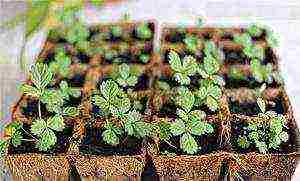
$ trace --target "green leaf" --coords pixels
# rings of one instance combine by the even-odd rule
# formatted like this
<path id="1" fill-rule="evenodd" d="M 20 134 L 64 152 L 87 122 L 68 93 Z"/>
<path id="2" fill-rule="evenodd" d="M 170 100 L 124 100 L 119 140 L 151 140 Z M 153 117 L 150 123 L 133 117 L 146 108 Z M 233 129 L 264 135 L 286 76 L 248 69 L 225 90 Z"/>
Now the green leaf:
<path id="1" fill-rule="evenodd" d="M 176 119 L 175 122 L 171 123 L 170 128 L 171 132 L 174 136 L 178 136 L 184 133 L 186 130 L 184 121 L 181 119 Z"/>
<path id="2" fill-rule="evenodd" d="M 75 98 L 79 98 L 81 95 L 81 90 L 78 88 L 69 88 L 68 93 L 69 91 L 69 95 Z"/>
<path id="3" fill-rule="evenodd" d="M 186 114 L 188 113 L 183 110 L 178 108 L 177 107 L 176 113 L 181 119 L 185 121 L 189 120 L 189 114 Z"/>
<path id="4" fill-rule="evenodd" d="M 207 74 L 212 75 L 218 72 L 220 67 L 220 63 L 215 59 L 212 57 L 205 57 L 204 60 L 204 68 L 207 73 Z"/>
<path id="5" fill-rule="evenodd" d="M 197 90 L 195 95 L 201 100 L 203 100 L 207 97 L 208 93 L 207 89 L 204 85 L 203 87 L 201 87 Z"/>
<path id="6" fill-rule="evenodd" d="M 17 147 L 21 145 L 21 140 L 23 137 L 21 132 L 20 131 L 16 131 L 12 136 L 11 138 L 11 142 L 14 147 Z"/>
<path id="7" fill-rule="evenodd" d="M 189 115 L 190 119 L 193 120 L 205 120 L 206 114 L 204 111 L 199 110 L 195 110 L 189 113 Z"/>
<path id="8" fill-rule="evenodd" d="M 259 152 L 265 154 L 268 150 L 266 143 L 264 142 L 257 141 L 255 144 L 256 144 L 256 146 L 259 150 Z"/>
<path id="9" fill-rule="evenodd" d="M 0 158 L 5 154 L 6 150 L 7 149 L 9 144 L 8 144 L 6 140 L 4 140 L 0 139 Z"/>
<path id="10" fill-rule="evenodd" d="M 266 104 L 264 100 L 260 97 L 257 98 L 257 103 L 262 113 L 265 113 L 266 109 Z"/>
<path id="11" fill-rule="evenodd" d="M 225 86 L 225 81 L 224 81 L 223 77 L 222 77 L 218 75 L 213 75 L 212 78 L 214 84 L 221 86 Z"/>
<path id="12" fill-rule="evenodd" d="M 121 37 L 123 32 L 122 28 L 119 26 L 112 26 L 111 28 L 111 32 L 114 37 Z"/>
<path id="13" fill-rule="evenodd" d="M 115 116 L 121 118 L 125 116 L 125 113 L 127 113 L 131 107 L 131 104 L 130 99 L 125 97 L 126 98 L 118 98 L 114 100 L 113 100 L 112 104 L 114 105 L 110 107 L 110 112 Z"/>
<path id="14" fill-rule="evenodd" d="M 216 99 L 217 100 L 219 100 L 221 98 L 222 94 L 222 90 L 220 89 L 221 88 L 215 85 L 211 85 L 207 87 L 207 89 L 208 95 L 209 95 Z"/>
<path id="15" fill-rule="evenodd" d="M 208 107 L 211 111 L 215 111 L 219 109 L 219 103 L 216 99 L 211 96 L 208 96 L 206 102 L 206 103 Z"/>
<path id="16" fill-rule="evenodd" d="M 34 120 L 31 126 L 31 132 L 36 135 L 38 136 L 42 134 L 45 130 L 46 128 L 47 130 L 47 122 L 46 124 L 45 120 L 41 119 L 36 119 L 38 120 Z"/>
<path id="17" fill-rule="evenodd" d="M 169 140 L 171 138 L 171 134 L 170 123 L 162 121 L 163 122 L 159 122 L 159 136 L 161 140 Z"/>
<path id="18" fill-rule="evenodd" d="M 238 146 L 244 149 L 245 149 L 249 148 L 250 144 L 246 136 L 239 136 L 237 140 L 237 142 Z"/>
<path id="19" fill-rule="evenodd" d="M 41 94 L 41 92 L 36 88 L 32 86 L 25 84 L 23 84 L 20 89 L 21 89 L 21 92 L 26 95 L 35 97 L 39 97 Z"/>
<path id="20" fill-rule="evenodd" d="M 55 115 L 52 117 L 48 118 L 47 123 L 49 128 L 50 128 L 56 131 L 62 131 L 65 127 L 64 118 L 60 115 Z"/>
<path id="21" fill-rule="evenodd" d="M 179 97 L 178 95 L 177 100 L 177 105 L 178 105 L 182 108 L 187 112 L 189 112 L 192 108 L 194 104 L 195 100 L 193 93 L 190 91 L 185 87 L 180 87 L 178 90 Z"/>
<path id="22" fill-rule="evenodd" d="M 244 46 L 244 48 L 252 44 L 252 41 L 250 36 L 248 35 L 250 34 L 244 33 L 240 35 L 234 35 L 234 42 L 235 42 Z"/>
<path id="23" fill-rule="evenodd" d="M 255 24 L 250 25 L 247 29 L 247 31 L 251 36 L 256 37 L 260 36 L 263 32 L 262 28 Z"/>
<path id="24" fill-rule="evenodd" d="M 79 116 L 80 113 L 78 108 L 76 107 L 65 107 L 63 110 L 63 115 L 71 117 L 75 117 Z"/>
<path id="25" fill-rule="evenodd" d="M 289 136 L 287 132 L 283 131 L 284 132 L 281 132 L 279 136 L 282 142 L 287 142 L 289 138 Z"/>
<path id="26" fill-rule="evenodd" d="M 144 63 L 148 63 L 150 59 L 150 56 L 147 54 L 142 54 L 139 56 L 139 60 Z"/>
<path id="27" fill-rule="evenodd" d="M 177 72 L 180 72 L 182 68 L 181 61 L 179 56 L 175 51 L 171 50 L 168 56 L 169 58 L 169 63 L 172 69 Z"/>
<path id="28" fill-rule="evenodd" d="M 187 133 L 185 133 L 185 135 L 184 133 L 180 139 L 180 148 L 184 149 L 182 150 L 189 154 L 193 154 L 197 153 L 198 149 L 199 149 L 198 146 L 197 142 L 195 140 L 191 134 Z"/>
<path id="29" fill-rule="evenodd" d="M 268 30 L 267 33 L 266 39 L 268 43 L 269 46 L 273 48 L 274 48 L 278 47 L 279 43 L 279 35 L 277 35 L 274 31 L 270 30 Z"/>
<path id="30" fill-rule="evenodd" d="M 119 143 L 119 138 L 118 136 L 122 134 L 122 131 L 121 130 L 110 123 L 105 126 L 106 130 L 102 133 L 103 140 L 108 144 L 113 145 L 118 145 Z"/>
<path id="31" fill-rule="evenodd" d="M 76 43 L 81 41 L 85 41 L 88 37 L 89 35 L 89 31 L 86 26 L 79 22 L 78 22 L 74 24 L 73 25 L 73 26 L 69 28 L 66 36 L 67 41 L 71 43 Z"/>
<path id="32" fill-rule="evenodd" d="M 184 42 L 188 50 L 193 51 L 191 52 L 196 52 L 198 47 L 198 38 L 196 36 L 192 35 L 188 36 L 184 39 Z"/>
<path id="33" fill-rule="evenodd" d="M 50 129 L 45 129 L 45 130 L 41 135 L 38 141 L 36 147 L 37 145 L 37 148 L 41 151 L 47 151 L 56 144 L 57 140 L 57 138 L 54 132 Z"/>
<path id="34" fill-rule="evenodd" d="M 205 132 L 209 134 L 214 132 L 214 128 L 213 128 L 212 124 L 206 123 L 206 128 Z"/>
<path id="35" fill-rule="evenodd" d="M 110 107 L 110 104 L 102 97 L 98 95 L 94 95 L 92 98 L 92 102 L 97 106 L 98 106 L 102 109 L 108 111 Z"/>
<path id="36" fill-rule="evenodd" d="M 176 81 L 180 83 L 182 85 L 189 85 L 190 83 L 190 78 L 188 77 L 189 76 L 181 73 L 175 73 L 174 76 Z"/>
<path id="37" fill-rule="evenodd" d="M 185 73 L 187 75 L 191 76 L 195 74 L 197 72 L 198 66 L 195 58 L 191 56 L 185 56 L 183 60 L 182 65 L 183 70 L 181 70 L 181 73 Z"/>
<path id="38" fill-rule="evenodd" d="M 142 39 L 148 39 L 152 37 L 152 32 L 150 28 L 149 28 L 147 23 L 142 23 L 136 27 L 136 32 L 138 37 Z"/>
<path id="39" fill-rule="evenodd" d="M 39 90 L 43 90 L 46 86 L 50 84 L 53 79 L 53 75 L 49 70 L 47 65 L 40 63 L 38 63 L 34 65 L 31 70 L 31 79 L 33 83 Z"/>
<path id="40" fill-rule="evenodd" d="M 100 89 L 102 95 L 103 95 L 105 99 L 109 100 L 113 99 L 118 95 L 120 91 L 118 86 L 115 82 L 111 80 L 106 80 L 108 81 L 105 81 L 101 84 Z"/>
<path id="41" fill-rule="evenodd" d="M 46 90 L 43 94 L 41 98 L 41 100 L 46 106 L 47 110 L 51 112 L 60 113 L 61 111 L 61 107 L 62 107 L 64 102 L 63 97 L 63 96 L 59 90 Z"/>
<path id="42" fill-rule="evenodd" d="M 206 130 L 206 126 L 205 122 L 203 122 L 199 120 L 195 121 L 194 120 L 192 124 L 192 128 L 191 132 L 193 135 L 197 135 L 200 136 L 204 134 Z"/>

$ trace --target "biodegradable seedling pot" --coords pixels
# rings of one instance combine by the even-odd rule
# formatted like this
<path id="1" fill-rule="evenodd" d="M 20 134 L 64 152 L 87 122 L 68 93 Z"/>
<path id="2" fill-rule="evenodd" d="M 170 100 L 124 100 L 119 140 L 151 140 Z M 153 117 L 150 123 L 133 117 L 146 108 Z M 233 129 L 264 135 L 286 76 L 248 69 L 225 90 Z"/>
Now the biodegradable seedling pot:
<path id="1" fill-rule="evenodd" d="M 72 155 L 71 158 L 72 162 L 75 166 L 79 174 L 83 180 L 91 180 L 96 179 L 111 180 L 109 179 L 118 180 L 131 179 L 135 180 L 139 180 L 144 169 L 146 161 L 145 152 L 143 147 L 142 140 L 135 139 L 131 137 L 128 137 L 124 140 L 120 139 L 121 145 L 123 141 L 123 145 L 111 146 L 105 143 L 101 139 L 101 126 L 103 126 L 102 122 L 98 122 L 91 126 L 87 126 L 83 129 L 85 130 L 82 136 L 82 140 L 78 147 L 79 148 L 77 153 Z"/>

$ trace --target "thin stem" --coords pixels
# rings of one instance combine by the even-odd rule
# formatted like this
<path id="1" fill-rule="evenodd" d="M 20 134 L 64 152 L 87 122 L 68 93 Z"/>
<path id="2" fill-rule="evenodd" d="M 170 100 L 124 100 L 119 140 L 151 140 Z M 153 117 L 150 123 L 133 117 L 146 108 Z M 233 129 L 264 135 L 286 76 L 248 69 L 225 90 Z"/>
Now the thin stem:
<path id="1" fill-rule="evenodd" d="M 35 142 L 37 140 L 31 139 L 20 139 L 23 141 Z"/>
<path id="2" fill-rule="evenodd" d="M 168 141 L 166 140 L 164 140 L 168 145 L 176 149 L 177 149 L 177 147 Z"/>
<path id="3" fill-rule="evenodd" d="M 38 108 L 39 118 L 42 119 L 41 112 L 41 101 L 39 100 L 38 104 Z"/>
<path id="4" fill-rule="evenodd" d="M 21 128 L 26 134 L 30 136 L 36 141 L 39 140 L 33 136 L 33 135 L 28 132 L 21 126 Z"/>

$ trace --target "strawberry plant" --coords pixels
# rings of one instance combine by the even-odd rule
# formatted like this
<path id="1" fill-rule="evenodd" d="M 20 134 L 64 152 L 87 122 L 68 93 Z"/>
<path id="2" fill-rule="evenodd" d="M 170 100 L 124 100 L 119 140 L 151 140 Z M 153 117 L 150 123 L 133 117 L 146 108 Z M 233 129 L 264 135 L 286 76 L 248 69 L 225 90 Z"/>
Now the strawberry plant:
<path id="1" fill-rule="evenodd" d="M 118 38 L 122 36 L 123 31 L 121 27 L 119 26 L 112 26 L 111 29 L 111 33 L 114 38 Z"/>
<path id="2" fill-rule="evenodd" d="M 149 28 L 147 23 L 143 23 L 139 24 L 136 28 L 136 33 L 138 38 L 146 40 L 146 39 L 150 39 L 152 36 L 152 32 L 150 28 Z"/>
<path id="3" fill-rule="evenodd" d="M 134 109 L 134 107 L 127 95 L 118 85 L 117 83 L 112 80 L 107 80 L 102 83 L 100 87 L 100 94 L 93 95 L 92 100 L 93 104 L 99 107 L 104 113 L 102 116 L 106 121 L 105 128 L 106 130 L 102 133 L 103 139 L 107 144 L 115 145 L 119 145 L 119 136 L 126 132 L 128 136 L 133 136 L 138 138 L 142 138 L 150 134 L 150 128 L 149 124 L 145 123 L 140 113 Z M 121 128 L 113 124 L 109 119 L 117 118 L 120 122 L 122 126 Z"/>
<path id="4" fill-rule="evenodd" d="M 215 47 L 214 43 L 210 42 L 207 42 L 204 51 L 206 56 L 204 58 L 204 62 L 198 66 L 198 72 L 202 77 L 203 78 L 200 82 L 200 86 L 197 91 L 196 89 L 195 95 L 197 99 L 196 104 L 201 105 L 205 104 L 211 111 L 215 111 L 219 109 L 219 101 L 222 95 L 221 85 L 222 86 L 224 86 L 224 82 L 222 77 L 217 74 L 220 68 L 220 62 L 217 50 Z"/>
<path id="5" fill-rule="evenodd" d="M 247 29 L 247 33 L 253 37 L 260 37 L 258 36 L 262 35 L 263 31 L 262 27 L 259 26 L 261 25 L 255 24 L 251 24 Z"/>
<path id="6" fill-rule="evenodd" d="M 195 58 L 191 56 L 185 56 L 184 59 L 181 60 L 178 54 L 174 51 L 170 51 L 169 56 L 169 62 L 171 67 L 174 72 L 174 77 L 177 82 L 182 85 L 186 85 L 190 84 L 190 76 L 192 76 L 196 74 L 197 72 L 197 63 Z"/>
<path id="7" fill-rule="evenodd" d="M 69 107 L 64 105 L 64 100 L 69 100 L 70 96 L 77 97 L 81 96 L 80 90 L 73 88 L 68 87 L 67 83 L 63 81 L 60 84 L 60 89 L 47 89 L 47 87 L 53 80 L 53 73 L 49 70 L 47 65 L 41 63 L 37 63 L 37 64 L 33 66 L 30 76 L 33 84 L 24 84 L 21 86 L 21 90 L 24 94 L 38 99 L 38 117 L 33 120 L 30 130 L 35 141 L 37 148 L 41 151 L 47 151 L 53 147 L 56 144 L 57 138 L 54 131 L 60 132 L 65 128 L 64 117 L 75 117 L 79 115 L 79 110 L 75 107 Z M 41 103 L 45 104 L 48 111 L 53 113 L 53 115 L 45 119 L 42 115 L 41 107 Z"/>
<path id="8" fill-rule="evenodd" d="M 266 120 L 265 122 L 253 123 L 248 123 L 248 126 L 244 127 L 244 131 L 245 130 L 249 133 L 248 136 L 239 136 L 237 140 L 237 142 L 238 146 L 244 149 L 246 149 L 252 144 L 253 144 L 258 148 L 259 152 L 263 153 L 267 153 L 269 149 L 279 149 L 281 144 L 288 141 L 289 137 L 287 131 L 284 130 L 288 128 L 284 125 L 286 124 L 286 120 L 284 116 L 276 113 L 277 112 L 271 111 L 266 111 L 266 105 L 265 101 L 261 98 L 257 98 L 257 103 L 260 107 L 261 111 L 258 116 Z"/>
<path id="9" fill-rule="evenodd" d="M 199 149 L 201 149 L 194 137 L 195 136 L 200 136 L 204 134 L 208 134 L 214 132 L 214 129 L 212 125 L 204 121 L 206 116 L 205 112 L 198 110 L 194 109 L 195 98 L 192 92 L 185 87 L 180 87 L 178 90 L 178 97 L 176 97 L 176 103 L 178 107 L 176 112 L 177 116 L 174 122 L 170 123 L 162 122 L 159 125 L 159 133 L 160 139 L 170 144 L 168 141 L 170 139 L 171 135 L 176 136 L 180 136 L 180 148 L 185 152 L 189 154 L 193 154 L 197 153 Z"/>
<path id="10" fill-rule="evenodd" d="M 137 69 L 136 68 L 132 66 L 131 67 L 128 65 L 123 63 L 117 67 L 116 75 L 113 75 L 113 77 L 116 81 L 117 83 L 123 87 L 131 87 L 135 86 L 138 82 L 138 77 L 140 74 L 140 72 L 135 70 Z"/>
<path id="11" fill-rule="evenodd" d="M 67 77 L 69 75 L 70 71 L 70 66 L 72 62 L 71 59 L 66 53 L 64 49 L 65 48 L 59 48 L 56 50 L 55 59 L 55 60 L 50 63 L 49 67 L 50 71 L 54 74 L 58 74 L 64 77 Z"/>
<path id="12" fill-rule="evenodd" d="M 198 44 L 199 46 L 200 41 L 196 36 L 192 35 L 189 35 L 183 40 L 188 50 L 192 52 L 192 53 L 196 53 L 196 52 L 198 48 Z"/>
<path id="13" fill-rule="evenodd" d="M 69 43 L 74 44 L 78 43 L 87 39 L 89 35 L 89 31 L 87 27 L 81 22 L 76 22 L 72 27 L 68 27 L 67 31 L 66 38 Z"/>

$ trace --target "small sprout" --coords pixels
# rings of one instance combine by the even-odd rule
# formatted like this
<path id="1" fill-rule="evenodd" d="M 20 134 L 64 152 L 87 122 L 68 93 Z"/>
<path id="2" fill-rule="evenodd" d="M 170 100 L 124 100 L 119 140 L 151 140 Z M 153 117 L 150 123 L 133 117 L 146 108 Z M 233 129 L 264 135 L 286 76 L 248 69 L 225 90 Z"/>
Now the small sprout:
<path id="1" fill-rule="evenodd" d="M 198 48 L 199 40 L 196 36 L 192 35 L 187 36 L 184 40 L 184 42 L 188 50 L 194 53 L 196 52 Z"/>
<path id="2" fill-rule="evenodd" d="M 258 37 L 263 33 L 263 29 L 258 25 L 257 24 L 253 24 L 249 26 L 247 30 L 248 33 L 253 37 Z"/>
<path id="3" fill-rule="evenodd" d="M 121 64 L 118 69 L 118 76 L 116 80 L 118 83 L 120 85 L 124 87 L 128 87 L 128 86 L 132 87 L 136 85 L 138 82 L 138 76 L 131 73 L 130 68 L 130 66 L 126 64 Z"/>
<path id="4" fill-rule="evenodd" d="M 70 71 L 70 66 L 72 62 L 70 57 L 67 55 L 66 54 L 64 49 L 57 49 L 55 56 L 55 61 L 51 62 L 49 66 L 50 71 L 54 74 L 56 73 L 64 77 L 67 77 L 69 75 Z"/>
<path id="5" fill-rule="evenodd" d="M 238 68 L 234 66 L 231 66 L 229 70 L 228 76 L 233 79 L 239 80 L 243 80 L 247 78 L 246 77 L 241 69 Z"/>
<path id="6" fill-rule="evenodd" d="M 253 59 L 250 63 L 250 69 L 256 81 L 261 82 L 259 83 L 265 82 L 269 84 L 271 84 L 273 81 L 273 71 L 272 64 L 268 63 L 267 65 L 262 65 L 260 61 L 257 59 Z"/>
<path id="7" fill-rule="evenodd" d="M 249 148 L 250 144 L 247 137 L 245 136 L 239 136 L 237 140 L 237 142 L 238 146 L 244 149 L 245 149 Z"/>
<path id="8" fill-rule="evenodd" d="M 200 136 L 204 134 L 213 133 L 214 129 L 211 124 L 204 122 L 206 116 L 205 112 L 198 110 L 191 110 L 194 106 L 195 99 L 193 94 L 185 87 L 181 87 L 178 91 L 179 96 L 177 97 L 176 104 L 181 108 L 177 108 L 177 117 L 175 122 L 171 123 L 170 128 L 171 133 L 175 136 L 180 136 L 180 148 L 184 151 L 189 154 L 195 154 L 200 148 L 192 135 L 196 135 Z M 167 138 L 169 135 L 163 135 Z"/>
<path id="9" fill-rule="evenodd" d="M 69 27 L 66 37 L 66 38 L 68 42 L 74 44 L 72 43 L 77 43 L 81 41 L 85 41 L 88 37 L 89 35 L 89 31 L 87 27 L 81 23 L 79 22 L 78 22 L 73 25 L 74 26 Z"/>
<path id="10" fill-rule="evenodd" d="M 150 58 L 151 57 L 147 54 L 142 54 L 139 56 L 139 60 L 143 63 L 145 63 L 145 64 L 149 62 Z"/>
<path id="11" fill-rule="evenodd" d="M 150 39 L 152 36 L 152 32 L 150 28 L 149 28 L 147 23 L 142 23 L 136 27 L 136 29 L 137 37 L 143 39 Z"/>
<path id="12" fill-rule="evenodd" d="M 119 26 L 112 26 L 111 28 L 111 32 L 113 37 L 118 38 L 122 36 L 123 31 L 121 27 Z"/>
<path id="13" fill-rule="evenodd" d="M 190 84 L 190 80 L 189 76 L 192 76 L 196 74 L 197 70 L 197 63 L 195 58 L 191 56 L 187 56 L 182 60 L 181 61 L 179 56 L 175 51 L 171 51 L 169 54 L 169 62 L 173 71 L 175 72 L 174 76 L 176 81 L 182 85 L 186 85 Z"/>

